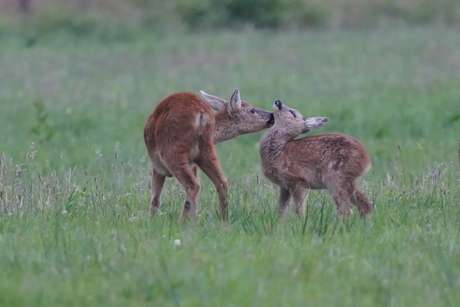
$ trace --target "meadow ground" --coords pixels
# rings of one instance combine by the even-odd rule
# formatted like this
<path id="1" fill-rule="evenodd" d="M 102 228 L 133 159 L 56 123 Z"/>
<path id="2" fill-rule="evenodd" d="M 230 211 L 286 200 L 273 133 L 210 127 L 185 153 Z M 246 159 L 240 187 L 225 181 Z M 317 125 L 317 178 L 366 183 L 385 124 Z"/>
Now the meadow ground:
<path id="1" fill-rule="evenodd" d="M 460 301 L 460 189 L 457 145 L 460 138 L 460 38 L 457 28 L 424 27 L 348 32 L 333 31 L 216 33 L 185 35 L 144 34 L 132 40 L 117 42 L 86 38 L 74 39 L 64 34 L 44 37 L 35 42 L 13 37 L 1 37 L 0 52 L 0 306 L 417 306 L 457 306 Z M 236 86 L 241 90 L 243 100 L 269 110 L 277 98 L 307 116 L 328 116 L 329 124 L 311 133 L 342 132 L 357 137 L 367 148 L 374 165 L 360 186 L 375 205 L 371 226 L 365 225 L 356 212 L 343 222 L 336 220 L 333 202 L 325 192 L 313 191 L 309 194 L 307 218 L 300 218 L 291 213 L 282 221 L 275 215 L 278 190 L 260 175 L 258 149 L 261 133 L 245 136 L 217 145 L 220 161 L 230 183 L 228 221 L 220 222 L 216 214 L 218 198 L 210 181 L 203 175 L 199 202 L 200 218 L 197 224 L 177 225 L 184 193 L 170 178 L 163 193 L 162 215 L 149 221 L 149 163 L 141 136 L 146 118 L 161 99 L 175 91 L 204 91 L 228 99 Z M 173 245 L 176 239 L 182 240 L 180 246 Z"/>

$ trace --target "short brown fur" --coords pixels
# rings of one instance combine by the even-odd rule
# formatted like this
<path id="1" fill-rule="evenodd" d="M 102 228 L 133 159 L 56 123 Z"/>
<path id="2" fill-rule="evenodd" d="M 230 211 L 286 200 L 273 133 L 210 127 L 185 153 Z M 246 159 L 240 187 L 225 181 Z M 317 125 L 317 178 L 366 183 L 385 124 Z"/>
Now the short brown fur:
<path id="1" fill-rule="evenodd" d="M 186 191 L 186 198 L 183 209 L 179 218 L 179 222 L 183 222 L 191 210 L 193 219 L 197 218 L 197 195 L 200 188 L 197 172 L 197 166 L 208 176 L 215 186 L 219 199 L 219 213 L 222 218 L 226 218 L 227 202 L 227 181 L 220 167 L 217 155 L 214 149 L 214 144 L 248 133 L 256 132 L 269 127 L 273 124 L 273 113 L 256 108 L 240 99 L 239 89 L 236 89 L 229 102 L 217 97 L 200 92 L 206 103 L 195 94 L 190 92 L 184 92 L 172 94 L 159 103 L 147 120 L 144 129 L 144 139 L 148 153 L 152 163 L 152 198 L 150 206 L 150 214 L 152 218 L 159 210 L 161 194 L 166 177 L 174 177 L 179 181 Z M 213 114 L 211 107 L 219 113 Z"/>
<path id="2" fill-rule="evenodd" d="M 260 143 L 260 151 L 262 171 L 267 178 L 280 187 L 280 194 L 278 206 L 278 211 L 282 216 L 292 196 L 296 207 L 296 212 L 300 215 L 305 215 L 305 196 L 307 189 L 327 189 L 332 196 L 338 210 L 337 216 L 341 218 L 347 216 L 351 210 L 350 200 L 356 206 L 362 216 L 369 216 L 372 206 L 371 201 L 365 197 L 363 193 L 357 189 L 357 181 L 371 168 L 371 161 L 362 144 L 357 140 L 347 135 L 336 133 L 322 134 L 295 139 L 299 135 L 320 127 L 327 122 L 327 118 L 318 117 L 305 119 L 298 111 L 288 107 L 277 100 L 274 107 L 275 124 L 263 136 Z"/>

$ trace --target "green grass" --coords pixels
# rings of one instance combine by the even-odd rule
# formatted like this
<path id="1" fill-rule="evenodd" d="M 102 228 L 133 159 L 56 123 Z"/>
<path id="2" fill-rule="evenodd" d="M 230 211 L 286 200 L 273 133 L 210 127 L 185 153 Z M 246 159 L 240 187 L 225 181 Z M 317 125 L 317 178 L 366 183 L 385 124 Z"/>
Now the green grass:
<path id="1" fill-rule="evenodd" d="M 167 36 L 146 35 L 123 42 L 103 42 L 91 39 L 74 39 L 64 34 L 44 37 L 32 44 L 16 37 L 2 37 L 0 44 L 0 168 L 0 306 L 382 306 L 457 306 L 460 299 L 459 231 L 460 197 L 457 146 L 460 136 L 460 37 L 456 28 L 424 27 L 352 32 L 341 31 L 216 33 Z M 220 222 L 217 216 L 217 194 L 207 178 L 203 175 L 199 202 L 200 218 L 196 224 L 177 225 L 184 195 L 181 187 L 169 179 L 163 194 L 162 216 L 148 220 L 149 188 L 149 163 L 142 140 L 142 129 L 146 119 L 160 99 L 176 91 L 205 91 L 228 99 L 235 87 L 241 89 L 243 99 L 268 110 L 277 98 L 307 116 L 326 116 L 331 120 L 315 133 L 339 131 L 357 137 L 368 150 L 374 165 L 360 186 L 375 205 L 371 225 L 364 224 L 355 211 L 346 221 L 337 221 L 332 201 L 326 192 L 312 191 L 308 199 L 308 214 L 304 220 L 291 213 L 282 221 L 276 215 L 277 189 L 261 176 L 257 144 L 262 133 L 243 136 L 217 146 L 221 164 L 230 183 L 228 221 Z M 181 240 L 181 246 L 173 245 L 176 238 Z"/>

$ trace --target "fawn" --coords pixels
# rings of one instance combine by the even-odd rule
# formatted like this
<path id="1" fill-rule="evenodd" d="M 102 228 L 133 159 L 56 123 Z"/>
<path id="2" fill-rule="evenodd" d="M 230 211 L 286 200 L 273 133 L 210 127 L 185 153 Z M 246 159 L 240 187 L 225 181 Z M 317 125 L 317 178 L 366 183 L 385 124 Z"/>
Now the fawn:
<path id="1" fill-rule="evenodd" d="M 362 144 L 357 140 L 347 135 L 336 133 L 322 134 L 295 139 L 300 135 L 324 125 L 329 119 L 321 117 L 304 118 L 299 112 L 284 105 L 280 100 L 276 100 L 273 107 L 275 121 L 273 126 L 264 133 L 261 140 L 259 149 L 260 153 L 262 171 L 267 178 L 280 187 L 280 193 L 278 207 L 278 214 L 283 215 L 291 197 L 294 201 L 297 214 L 305 216 L 305 194 L 307 189 L 327 189 L 333 199 L 338 210 L 337 217 L 342 218 L 347 216 L 351 210 L 351 205 L 349 201 L 356 205 L 361 215 L 365 217 L 369 215 L 372 207 L 372 202 L 364 196 L 362 192 L 357 189 L 356 183 L 371 168 L 371 161 Z"/>
<path id="2" fill-rule="evenodd" d="M 212 180 L 217 191 L 219 199 L 219 211 L 222 218 L 226 218 L 227 202 L 227 180 L 222 171 L 214 148 L 214 144 L 228 140 L 244 134 L 260 131 L 273 125 L 274 118 L 271 112 L 256 108 L 240 99 L 240 91 L 236 88 L 229 102 L 215 96 L 209 95 L 202 91 L 200 93 L 205 102 L 192 92 L 183 92 L 172 94 L 159 103 L 153 112 L 148 118 L 144 128 L 144 139 L 147 150 L 152 163 L 152 197 L 150 205 L 150 216 L 153 217 L 159 209 L 161 194 L 166 177 L 175 177 L 184 188 L 186 193 L 186 199 L 178 221 L 182 224 L 191 210 L 193 220 L 197 218 L 197 195 L 200 188 L 200 184 L 197 175 L 197 166 Z M 212 112 L 211 108 L 215 110 L 216 114 Z"/>

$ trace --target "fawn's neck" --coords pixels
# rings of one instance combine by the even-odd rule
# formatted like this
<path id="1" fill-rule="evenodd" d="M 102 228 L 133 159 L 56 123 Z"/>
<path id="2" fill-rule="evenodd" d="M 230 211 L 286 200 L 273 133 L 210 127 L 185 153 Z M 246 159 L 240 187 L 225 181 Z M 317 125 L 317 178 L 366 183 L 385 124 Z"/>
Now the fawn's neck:
<path id="1" fill-rule="evenodd" d="M 285 144 L 290 140 L 284 136 L 278 130 L 270 129 L 262 136 L 259 146 L 259 150 L 262 163 L 265 161 L 273 160 L 279 157 Z"/>

